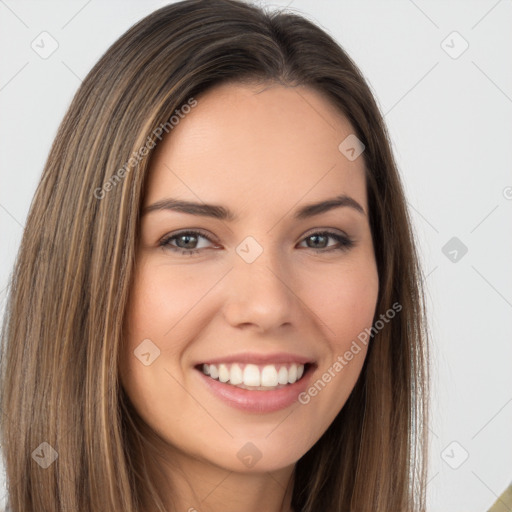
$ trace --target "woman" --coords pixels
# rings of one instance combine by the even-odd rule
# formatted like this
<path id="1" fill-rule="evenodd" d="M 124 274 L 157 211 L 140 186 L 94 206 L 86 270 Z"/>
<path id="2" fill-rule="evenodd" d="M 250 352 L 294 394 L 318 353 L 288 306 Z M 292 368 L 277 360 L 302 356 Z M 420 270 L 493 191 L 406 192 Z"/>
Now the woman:
<path id="1" fill-rule="evenodd" d="M 349 57 L 326 33 L 298 15 L 271 13 L 235 0 L 190 0 L 163 7 L 135 25 L 106 52 L 81 85 L 57 134 L 31 208 L 12 281 L 3 336 L 1 434 L 12 510 L 209 511 L 425 510 L 427 447 L 428 349 L 421 276 L 410 221 L 383 120 L 365 80 Z"/>

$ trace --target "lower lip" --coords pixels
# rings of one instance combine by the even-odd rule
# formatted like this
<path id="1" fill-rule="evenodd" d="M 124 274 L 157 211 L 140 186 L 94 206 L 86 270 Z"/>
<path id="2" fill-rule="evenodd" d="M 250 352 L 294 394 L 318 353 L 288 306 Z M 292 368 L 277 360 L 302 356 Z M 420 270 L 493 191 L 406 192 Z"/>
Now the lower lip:
<path id="1" fill-rule="evenodd" d="M 261 413 L 269 413 L 285 409 L 298 401 L 298 395 L 306 389 L 314 369 L 311 364 L 301 379 L 294 383 L 278 389 L 266 391 L 262 390 L 247 390 L 215 380 L 196 369 L 199 374 L 212 393 L 232 407 L 248 412 Z"/>

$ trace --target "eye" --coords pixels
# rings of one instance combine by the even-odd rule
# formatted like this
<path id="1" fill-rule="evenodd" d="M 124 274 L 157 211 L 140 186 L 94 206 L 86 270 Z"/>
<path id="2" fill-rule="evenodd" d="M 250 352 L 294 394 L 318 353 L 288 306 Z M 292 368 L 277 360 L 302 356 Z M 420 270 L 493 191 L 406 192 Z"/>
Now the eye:
<path id="1" fill-rule="evenodd" d="M 208 244 L 200 244 L 200 238 L 214 244 L 212 239 L 207 235 L 200 231 L 192 230 L 186 230 L 163 238 L 158 245 L 164 248 L 185 255 L 191 255 L 199 253 L 203 249 L 208 249 Z M 305 237 L 301 243 L 311 241 L 313 245 L 309 245 L 305 248 L 312 249 L 316 252 L 321 253 L 336 251 L 348 251 L 354 244 L 353 240 L 343 235 L 329 231 L 320 231 L 312 233 Z M 329 239 L 335 240 L 337 244 L 328 244 Z"/>
<path id="2" fill-rule="evenodd" d="M 340 250 L 343 251 L 349 250 L 354 244 L 353 240 L 345 236 L 334 232 L 326 231 L 310 233 L 303 241 L 312 241 L 313 246 L 307 246 L 317 252 L 327 252 Z M 339 244 L 332 246 L 327 245 L 329 238 L 336 240 Z"/>
<path id="3" fill-rule="evenodd" d="M 198 231 L 188 231 L 183 231 L 164 238 L 160 241 L 159 245 L 163 248 L 178 252 L 185 255 L 191 255 L 200 252 L 201 249 L 206 248 L 203 246 L 198 246 L 198 241 L 202 238 L 210 242 L 214 242 L 207 236 L 203 233 Z M 176 246 L 172 242 L 176 240 Z"/>

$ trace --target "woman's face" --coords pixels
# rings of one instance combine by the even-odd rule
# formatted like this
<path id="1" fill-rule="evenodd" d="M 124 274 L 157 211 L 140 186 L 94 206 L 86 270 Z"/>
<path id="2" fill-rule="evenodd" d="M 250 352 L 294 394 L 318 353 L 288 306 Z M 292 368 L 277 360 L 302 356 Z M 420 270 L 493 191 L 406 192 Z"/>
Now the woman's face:
<path id="1" fill-rule="evenodd" d="M 135 277 L 126 318 L 127 336 L 121 357 L 120 373 L 124 389 L 141 417 L 168 443 L 170 453 L 239 472 L 268 471 L 293 465 L 323 434 L 348 399 L 363 366 L 368 348 L 359 342 L 359 352 L 345 357 L 359 334 L 372 325 L 378 293 L 378 277 L 369 223 L 363 158 L 349 150 L 351 138 L 339 149 L 340 144 L 355 131 L 323 96 L 309 88 L 263 87 L 228 84 L 206 92 L 159 145 L 153 157 L 146 188 Z M 327 203 L 341 196 L 347 197 L 342 206 Z"/>

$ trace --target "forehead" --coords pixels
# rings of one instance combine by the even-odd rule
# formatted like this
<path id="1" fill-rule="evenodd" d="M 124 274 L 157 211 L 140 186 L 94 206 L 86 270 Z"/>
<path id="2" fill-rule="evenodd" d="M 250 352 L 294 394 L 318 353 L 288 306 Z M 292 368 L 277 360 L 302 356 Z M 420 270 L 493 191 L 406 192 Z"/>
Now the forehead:
<path id="1" fill-rule="evenodd" d="M 197 98 L 197 105 L 187 114 L 182 114 L 178 123 L 158 145 L 152 158 L 145 201 L 146 204 L 170 196 L 219 203 L 229 203 L 232 208 L 240 210 L 271 202 L 291 207 L 302 200 L 308 202 L 340 194 L 352 195 L 366 210 L 365 168 L 362 156 L 351 162 L 338 148 L 341 142 L 354 132 L 353 127 L 332 103 L 315 90 L 305 87 L 287 87 L 280 85 L 250 85 L 226 84 L 210 90 Z"/>

